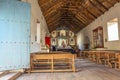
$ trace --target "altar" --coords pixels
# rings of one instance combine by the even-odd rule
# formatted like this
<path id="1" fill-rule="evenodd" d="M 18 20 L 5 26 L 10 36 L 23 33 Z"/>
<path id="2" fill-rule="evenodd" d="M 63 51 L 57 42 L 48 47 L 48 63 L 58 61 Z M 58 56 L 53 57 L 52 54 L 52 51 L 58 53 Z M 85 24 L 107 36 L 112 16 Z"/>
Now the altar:
<path id="1" fill-rule="evenodd" d="M 62 51 L 73 52 L 74 51 L 73 48 L 74 47 L 76 46 L 76 37 L 75 33 L 68 29 L 67 29 L 63 26 L 61 27 L 60 27 L 57 29 L 51 32 L 51 34 L 50 38 L 52 38 L 50 40 L 51 44 L 50 42 L 51 45 L 50 46 L 52 51 Z"/>

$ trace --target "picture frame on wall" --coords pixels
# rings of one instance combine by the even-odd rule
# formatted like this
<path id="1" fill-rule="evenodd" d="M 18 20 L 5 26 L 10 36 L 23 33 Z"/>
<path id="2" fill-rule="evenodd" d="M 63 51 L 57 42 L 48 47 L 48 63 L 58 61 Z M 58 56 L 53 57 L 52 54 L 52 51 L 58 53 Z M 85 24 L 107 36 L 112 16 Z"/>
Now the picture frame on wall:
<path id="1" fill-rule="evenodd" d="M 57 37 L 57 32 L 55 31 L 54 30 L 51 34 L 51 35 L 53 38 Z"/>
<path id="2" fill-rule="evenodd" d="M 57 42 L 56 38 L 51 38 L 51 45 L 55 46 L 56 44 L 57 46 Z"/>
<path id="3" fill-rule="evenodd" d="M 61 37 L 66 36 L 66 31 L 64 30 L 60 30 L 60 35 Z"/>
<path id="4" fill-rule="evenodd" d="M 69 38 L 69 44 L 71 45 L 75 45 L 75 39 L 73 38 Z"/>
<path id="5" fill-rule="evenodd" d="M 70 31 L 69 32 L 69 37 L 74 37 L 74 32 Z"/>

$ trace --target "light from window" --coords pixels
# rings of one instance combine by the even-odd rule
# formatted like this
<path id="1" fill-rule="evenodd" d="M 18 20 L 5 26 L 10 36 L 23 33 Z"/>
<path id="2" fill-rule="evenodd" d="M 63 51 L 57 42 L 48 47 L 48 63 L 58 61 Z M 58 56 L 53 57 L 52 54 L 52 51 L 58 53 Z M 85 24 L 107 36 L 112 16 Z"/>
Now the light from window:
<path id="1" fill-rule="evenodd" d="M 40 25 L 42 24 L 38 23 L 37 24 L 37 43 L 40 43 Z"/>
<path id="2" fill-rule="evenodd" d="M 108 35 L 108 41 L 112 41 L 119 40 L 118 27 L 118 19 L 116 18 L 112 20 L 107 23 Z"/>

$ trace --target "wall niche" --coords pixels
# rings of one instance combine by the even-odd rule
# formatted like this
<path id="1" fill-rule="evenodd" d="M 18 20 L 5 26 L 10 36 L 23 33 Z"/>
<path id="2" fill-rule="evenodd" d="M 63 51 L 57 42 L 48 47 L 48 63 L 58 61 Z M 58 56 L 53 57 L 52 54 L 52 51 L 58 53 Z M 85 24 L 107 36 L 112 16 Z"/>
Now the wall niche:
<path id="1" fill-rule="evenodd" d="M 101 27 L 97 27 L 97 28 L 93 30 L 93 40 L 94 48 L 104 48 L 104 44 L 103 33 L 103 27 L 99 26 Z"/>

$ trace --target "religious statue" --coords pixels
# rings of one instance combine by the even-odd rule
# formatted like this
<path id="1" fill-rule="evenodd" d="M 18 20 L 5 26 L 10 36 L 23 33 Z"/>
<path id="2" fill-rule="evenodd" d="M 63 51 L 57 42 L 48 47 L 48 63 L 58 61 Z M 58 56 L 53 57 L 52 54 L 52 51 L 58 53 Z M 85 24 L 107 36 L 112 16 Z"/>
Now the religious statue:
<path id="1" fill-rule="evenodd" d="M 64 41 L 62 41 L 62 45 L 64 49 L 66 46 Z"/>

